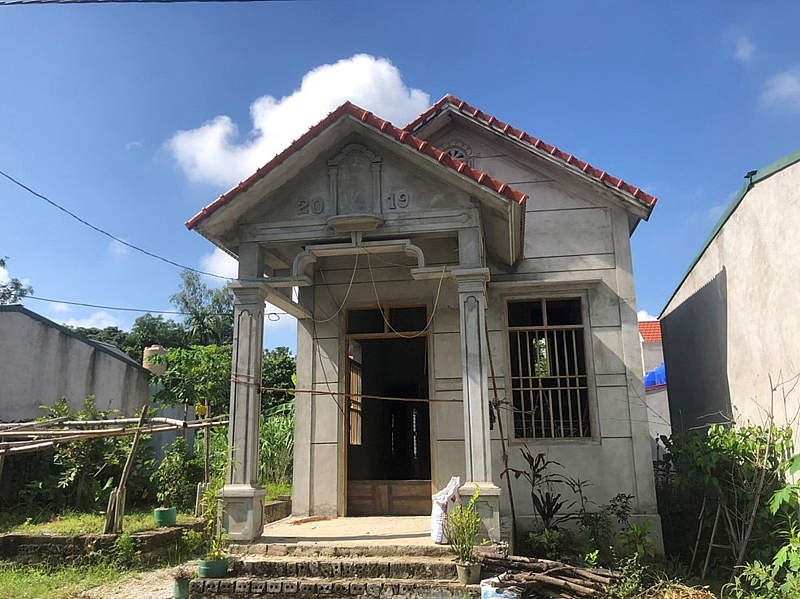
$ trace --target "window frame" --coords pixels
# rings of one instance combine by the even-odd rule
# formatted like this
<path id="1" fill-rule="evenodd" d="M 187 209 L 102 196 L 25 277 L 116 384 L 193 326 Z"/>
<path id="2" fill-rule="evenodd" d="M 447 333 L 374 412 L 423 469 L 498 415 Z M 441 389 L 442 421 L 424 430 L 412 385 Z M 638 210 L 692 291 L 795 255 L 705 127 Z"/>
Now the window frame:
<path id="1" fill-rule="evenodd" d="M 510 445 L 523 445 L 530 443 L 541 445 L 586 444 L 599 444 L 601 438 L 599 426 L 594 354 L 593 350 L 588 291 L 584 288 L 572 290 L 567 289 L 533 294 L 511 294 L 502 296 L 503 308 L 503 341 L 505 368 L 505 396 L 511 407 L 503 415 L 508 433 L 508 441 Z M 510 327 L 509 322 L 509 304 L 515 302 L 531 302 L 545 300 L 563 300 L 565 299 L 578 299 L 581 303 L 581 329 L 583 333 L 584 352 L 586 373 L 587 397 L 589 416 L 590 435 L 581 437 L 517 437 L 514 423 L 513 390 L 511 360 L 510 332 L 521 327 Z"/>

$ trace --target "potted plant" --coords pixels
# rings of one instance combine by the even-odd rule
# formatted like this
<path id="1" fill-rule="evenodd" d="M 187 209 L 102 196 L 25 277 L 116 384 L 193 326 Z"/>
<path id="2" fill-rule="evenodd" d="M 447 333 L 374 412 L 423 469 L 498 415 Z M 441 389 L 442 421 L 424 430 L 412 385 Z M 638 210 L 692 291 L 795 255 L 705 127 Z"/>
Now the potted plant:
<path id="1" fill-rule="evenodd" d="M 481 566 L 480 558 L 476 554 L 474 550 L 475 543 L 482 522 L 475 506 L 480 490 L 477 486 L 474 494 L 470 499 L 466 506 L 460 505 L 448 513 L 445 525 L 445 535 L 450 545 L 456 554 L 456 567 L 459 581 L 463 584 L 476 584 L 480 582 Z"/>
<path id="2" fill-rule="evenodd" d="M 188 467 L 186 457 L 187 452 L 185 440 L 179 437 L 167 450 L 164 457 L 156 470 L 153 474 L 152 479 L 156 486 L 156 497 L 161 507 L 154 509 L 154 518 L 156 526 L 172 526 L 176 525 L 177 513 L 175 504 L 179 502 L 181 490 L 186 484 L 186 472 Z"/>
<path id="3" fill-rule="evenodd" d="M 226 576 L 229 563 L 228 557 L 225 551 L 226 537 L 224 530 L 220 530 L 211 540 L 208 550 L 198 563 L 198 573 L 201 578 L 221 578 Z"/>
<path id="4" fill-rule="evenodd" d="M 180 566 L 173 571 L 173 577 L 174 581 L 173 590 L 173 599 L 189 599 L 189 588 L 190 580 L 195 576 L 192 572 L 184 566 Z"/>
<path id="5" fill-rule="evenodd" d="M 220 522 L 218 503 L 216 494 L 221 485 L 221 480 L 213 481 L 202 497 L 204 528 L 203 533 L 207 543 L 207 551 L 198 563 L 198 575 L 203 578 L 220 578 L 226 575 L 228 567 L 228 559 L 225 549 L 227 542 L 227 535 Z"/>

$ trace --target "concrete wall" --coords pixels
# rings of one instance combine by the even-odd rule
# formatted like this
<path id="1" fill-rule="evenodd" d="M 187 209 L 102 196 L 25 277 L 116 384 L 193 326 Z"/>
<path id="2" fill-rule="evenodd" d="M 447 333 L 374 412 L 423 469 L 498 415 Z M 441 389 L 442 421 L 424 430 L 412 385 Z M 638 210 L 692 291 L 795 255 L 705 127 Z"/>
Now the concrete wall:
<path id="1" fill-rule="evenodd" d="M 797 422 L 800 396 L 792 384 L 781 386 L 773 397 L 769 382 L 789 381 L 800 373 L 800 319 L 797 308 L 797 291 L 800 287 L 798 224 L 800 217 L 800 164 L 796 163 L 756 183 L 746 194 L 697 261 L 664 310 L 662 324 L 673 428 L 682 430 L 732 418 L 739 422 L 763 423 L 768 412 L 773 412 L 778 423 Z"/>
<path id="2" fill-rule="evenodd" d="M 32 419 L 44 415 L 39 405 L 51 405 L 64 396 L 72 409 L 80 409 L 86 396 L 95 395 L 97 408 L 102 410 L 115 409 L 129 417 L 149 400 L 148 373 L 128 360 L 114 355 L 111 349 L 101 349 L 66 332 L 59 325 L 15 307 L 7 307 L 0 311 L 0 373 L 0 421 L 15 421 Z"/>

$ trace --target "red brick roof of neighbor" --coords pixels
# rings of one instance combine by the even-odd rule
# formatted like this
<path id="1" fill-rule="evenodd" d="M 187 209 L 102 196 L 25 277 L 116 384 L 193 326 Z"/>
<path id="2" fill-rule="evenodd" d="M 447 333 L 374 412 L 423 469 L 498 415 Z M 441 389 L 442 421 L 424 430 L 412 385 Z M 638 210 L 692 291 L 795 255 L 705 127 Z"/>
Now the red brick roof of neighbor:
<path id="1" fill-rule="evenodd" d="M 194 229 L 199 223 L 225 205 L 283 163 L 324 131 L 343 118 L 350 116 L 355 118 L 383 134 L 426 155 L 440 163 L 511 201 L 522 204 L 527 200 L 528 196 L 481 171 L 470 167 L 465 163 L 452 157 L 446 152 L 416 137 L 407 130 L 396 127 L 389 122 L 349 102 L 345 102 L 321 121 L 312 127 L 286 149 L 232 189 L 220 196 L 185 223 L 188 229 Z"/>
<path id="2" fill-rule="evenodd" d="M 657 198 L 628 183 L 605 172 L 531 135 L 497 119 L 493 116 L 486 113 L 453 96 L 448 94 L 426 111 L 405 127 L 405 131 L 414 132 L 442 111 L 450 107 L 465 115 L 482 123 L 505 135 L 518 139 L 582 172 L 615 189 L 625 192 L 649 209 L 653 208 L 657 202 Z"/>
<path id="3" fill-rule="evenodd" d="M 662 338 L 660 322 L 658 321 L 641 321 L 638 323 L 640 334 L 645 342 L 661 342 Z"/>

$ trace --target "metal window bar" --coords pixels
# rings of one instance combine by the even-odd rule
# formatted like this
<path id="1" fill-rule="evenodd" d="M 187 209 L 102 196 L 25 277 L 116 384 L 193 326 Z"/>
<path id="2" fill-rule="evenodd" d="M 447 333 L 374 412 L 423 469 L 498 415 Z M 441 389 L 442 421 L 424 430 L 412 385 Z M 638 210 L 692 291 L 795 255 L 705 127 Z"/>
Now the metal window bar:
<path id="1" fill-rule="evenodd" d="M 514 424 L 515 436 L 519 438 L 578 438 L 590 436 L 588 378 L 584 361 L 582 325 L 569 325 L 558 327 L 509 327 L 510 347 L 516 348 L 516 360 L 512 355 L 511 368 L 512 395 L 514 404 Z"/>

